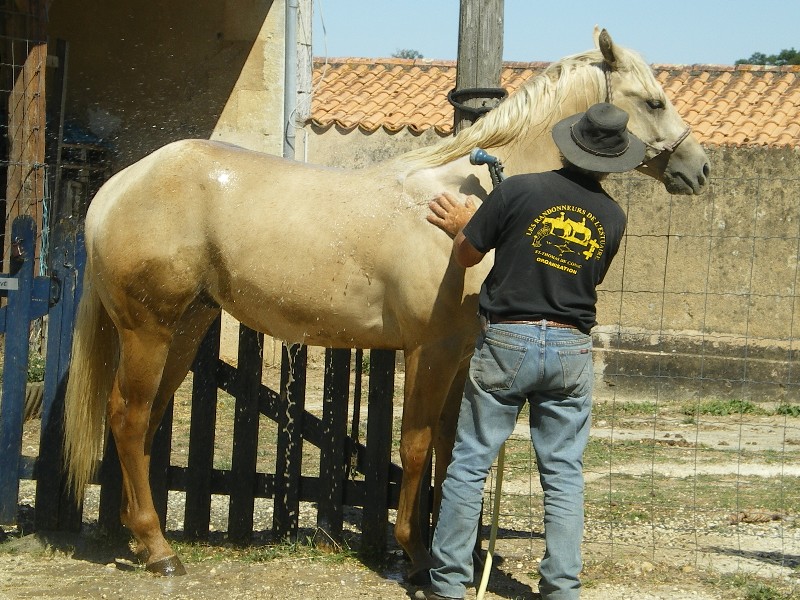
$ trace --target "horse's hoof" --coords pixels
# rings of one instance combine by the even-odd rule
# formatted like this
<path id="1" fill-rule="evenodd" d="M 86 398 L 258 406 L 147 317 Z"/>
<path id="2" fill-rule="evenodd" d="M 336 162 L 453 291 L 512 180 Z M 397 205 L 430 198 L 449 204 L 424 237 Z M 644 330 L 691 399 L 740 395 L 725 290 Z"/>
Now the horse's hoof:
<path id="1" fill-rule="evenodd" d="M 150 557 L 150 551 L 145 548 L 134 552 L 135 557 L 138 562 L 143 565 L 147 565 L 146 564 Z"/>
<path id="2" fill-rule="evenodd" d="M 426 569 L 421 569 L 410 572 L 407 577 L 407 582 L 412 585 L 421 587 L 429 585 L 431 581 L 429 569 L 425 568 Z"/>
<path id="3" fill-rule="evenodd" d="M 173 555 L 148 564 L 147 563 L 146 570 L 155 574 L 165 576 L 177 576 L 186 575 L 186 571 L 182 563 L 178 557 Z"/>

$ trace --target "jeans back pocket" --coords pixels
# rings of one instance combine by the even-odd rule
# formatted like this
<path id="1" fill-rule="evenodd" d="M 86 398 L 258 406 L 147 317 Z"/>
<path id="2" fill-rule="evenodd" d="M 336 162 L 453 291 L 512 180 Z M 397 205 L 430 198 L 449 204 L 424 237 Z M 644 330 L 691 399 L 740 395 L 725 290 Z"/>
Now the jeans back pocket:
<path id="1" fill-rule="evenodd" d="M 474 381 L 485 391 L 490 392 L 498 390 L 507 390 L 511 388 L 524 359 L 526 351 L 526 347 L 518 346 L 494 339 L 485 336 L 480 347 L 473 357 L 471 368 Z"/>
<path id="2" fill-rule="evenodd" d="M 593 375 L 591 368 L 586 368 L 591 366 L 591 348 L 582 347 L 578 348 L 562 349 L 558 350 L 558 354 L 562 369 L 563 383 L 563 388 L 568 389 L 577 388 L 587 384 Z"/>

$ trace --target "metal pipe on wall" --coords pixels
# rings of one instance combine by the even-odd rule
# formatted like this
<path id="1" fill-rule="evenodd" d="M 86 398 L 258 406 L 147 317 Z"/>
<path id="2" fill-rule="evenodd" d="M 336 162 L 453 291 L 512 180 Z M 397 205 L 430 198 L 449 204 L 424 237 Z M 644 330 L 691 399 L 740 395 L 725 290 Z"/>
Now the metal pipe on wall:
<path id="1" fill-rule="evenodd" d="M 285 57 L 284 80 L 284 105 L 283 109 L 284 123 L 283 158 L 295 159 L 295 117 L 297 105 L 297 23 L 299 0 L 286 0 L 285 11 Z"/>

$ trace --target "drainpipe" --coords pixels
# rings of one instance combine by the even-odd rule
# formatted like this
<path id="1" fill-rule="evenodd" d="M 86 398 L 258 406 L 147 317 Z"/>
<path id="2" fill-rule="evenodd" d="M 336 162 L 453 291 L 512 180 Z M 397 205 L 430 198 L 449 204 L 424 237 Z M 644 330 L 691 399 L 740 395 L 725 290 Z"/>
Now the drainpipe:
<path id="1" fill-rule="evenodd" d="M 284 80 L 284 104 L 283 108 L 284 124 L 283 157 L 291 159 L 295 159 L 295 140 L 297 97 L 297 24 L 299 0 L 286 0 L 285 9 L 285 57 Z"/>

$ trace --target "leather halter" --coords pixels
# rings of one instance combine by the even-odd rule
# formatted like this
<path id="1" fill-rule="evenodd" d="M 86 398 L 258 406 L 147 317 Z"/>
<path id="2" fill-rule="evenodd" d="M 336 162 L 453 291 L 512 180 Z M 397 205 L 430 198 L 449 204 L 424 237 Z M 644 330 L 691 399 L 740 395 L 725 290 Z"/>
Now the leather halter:
<path id="1" fill-rule="evenodd" d="M 646 155 L 640 166 L 645 165 L 666 153 L 672 154 L 677 148 L 691 133 L 691 128 L 687 125 L 672 143 L 665 142 L 658 145 L 642 140 L 646 147 Z M 606 102 L 611 103 L 613 94 L 611 82 L 611 70 L 608 65 L 604 62 L 601 67 L 604 73 L 606 84 Z"/>

